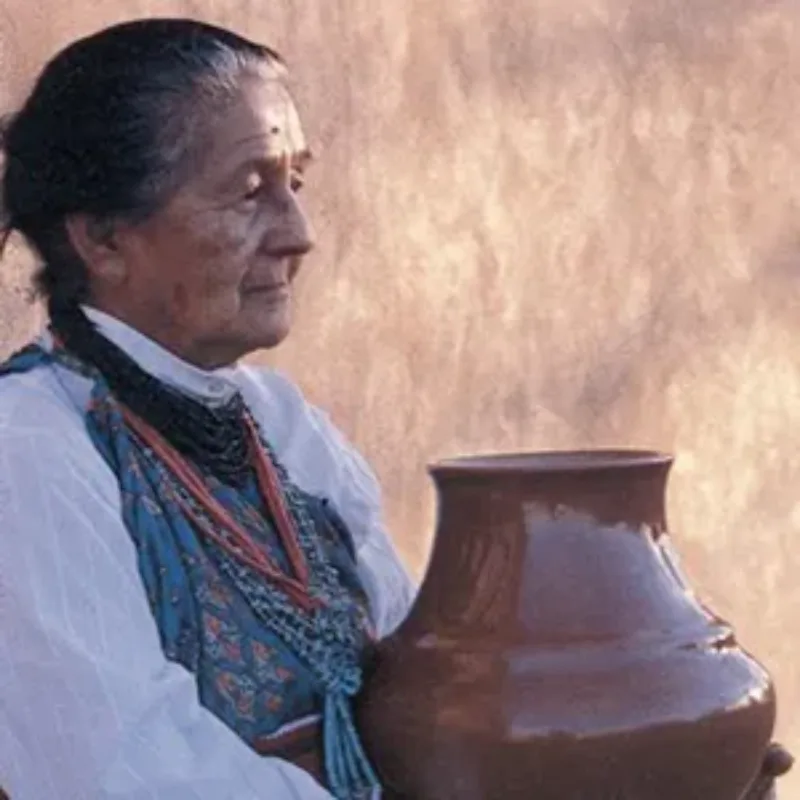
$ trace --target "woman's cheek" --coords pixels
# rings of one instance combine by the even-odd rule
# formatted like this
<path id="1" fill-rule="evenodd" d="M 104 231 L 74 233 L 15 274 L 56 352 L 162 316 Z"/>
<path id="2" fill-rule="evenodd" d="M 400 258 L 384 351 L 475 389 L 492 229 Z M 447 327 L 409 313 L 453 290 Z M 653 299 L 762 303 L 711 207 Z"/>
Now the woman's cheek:
<path id="1" fill-rule="evenodd" d="M 206 312 L 208 316 L 208 323 L 215 322 L 224 324 L 230 321 L 239 313 L 241 306 L 241 293 L 240 289 L 241 281 L 238 275 L 227 274 L 224 281 L 219 279 L 223 276 L 216 276 L 207 286 L 205 294 L 206 300 Z"/>
<path id="2" fill-rule="evenodd" d="M 193 294 L 190 287 L 184 281 L 178 281 L 173 284 L 170 294 L 169 310 L 172 316 L 180 321 L 191 315 L 191 311 L 194 300 L 192 296 Z"/>
<path id="3" fill-rule="evenodd" d="M 219 277 L 208 276 L 203 281 L 191 281 L 182 280 L 173 284 L 170 296 L 171 300 L 169 314 L 173 323 L 187 329 L 206 330 L 225 324 L 238 313 L 240 303 L 239 298 L 238 283 L 230 281 L 220 282 Z"/>

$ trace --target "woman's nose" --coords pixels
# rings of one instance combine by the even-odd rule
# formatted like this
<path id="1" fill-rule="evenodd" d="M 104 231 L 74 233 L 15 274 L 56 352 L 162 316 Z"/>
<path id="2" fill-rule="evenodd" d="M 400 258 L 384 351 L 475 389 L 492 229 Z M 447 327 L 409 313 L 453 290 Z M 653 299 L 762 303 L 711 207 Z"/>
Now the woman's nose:
<path id="1" fill-rule="evenodd" d="M 311 225 L 295 194 L 289 189 L 278 219 L 267 234 L 264 243 L 267 249 L 272 255 L 281 256 L 301 256 L 306 254 L 314 247 L 314 233 Z"/>

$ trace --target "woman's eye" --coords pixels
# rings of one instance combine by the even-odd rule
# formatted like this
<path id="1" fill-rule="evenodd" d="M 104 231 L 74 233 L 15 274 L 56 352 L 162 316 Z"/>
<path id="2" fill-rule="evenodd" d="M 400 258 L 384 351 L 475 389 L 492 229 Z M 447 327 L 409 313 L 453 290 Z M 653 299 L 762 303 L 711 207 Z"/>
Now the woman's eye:
<path id="1" fill-rule="evenodd" d="M 305 182 L 304 177 L 301 173 L 297 172 L 292 172 L 290 176 L 290 187 L 293 193 L 299 192 L 303 187 Z"/>
<path id="2" fill-rule="evenodd" d="M 252 200 L 256 199 L 263 189 L 263 181 L 259 176 L 253 175 L 252 177 L 248 178 L 243 196 L 245 200 Z"/>

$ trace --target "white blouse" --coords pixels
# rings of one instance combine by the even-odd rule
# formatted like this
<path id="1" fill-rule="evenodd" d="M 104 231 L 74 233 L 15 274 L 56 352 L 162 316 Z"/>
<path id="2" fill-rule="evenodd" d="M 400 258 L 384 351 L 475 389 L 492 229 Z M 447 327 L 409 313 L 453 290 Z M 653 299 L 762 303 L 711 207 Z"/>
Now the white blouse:
<path id="1" fill-rule="evenodd" d="M 194 675 L 165 659 L 137 568 L 136 551 L 122 520 L 117 480 L 84 432 L 83 411 L 91 389 L 89 381 L 56 365 L 0 378 L 0 786 L 15 800 L 320 800 L 331 796 L 302 770 L 280 759 L 260 757 L 199 702 Z M 220 402 L 239 389 L 293 479 L 302 489 L 327 496 L 348 524 L 356 542 L 360 572 L 368 593 L 375 625 L 382 636 L 392 631 L 406 615 L 415 593 L 393 547 L 382 522 L 380 490 L 373 473 L 322 412 L 308 404 L 293 384 L 272 370 L 240 365 L 207 373 L 185 363 L 119 321 L 91 309 L 85 309 L 104 333 L 155 377 L 208 403 Z"/>

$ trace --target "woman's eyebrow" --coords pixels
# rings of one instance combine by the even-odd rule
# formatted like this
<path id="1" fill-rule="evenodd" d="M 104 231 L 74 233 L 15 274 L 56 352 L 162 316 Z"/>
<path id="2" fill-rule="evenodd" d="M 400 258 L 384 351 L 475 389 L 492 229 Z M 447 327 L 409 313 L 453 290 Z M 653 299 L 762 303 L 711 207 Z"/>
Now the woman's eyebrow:
<path id="1" fill-rule="evenodd" d="M 315 157 L 313 152 L 310 147 L 305 147 L 304 149 L 293 155 L 291 160 L 293 168 L 298 169 L 302 171 L 309 163 L 313 162 Z"/>
<path id="2" fill-rule="evenodd" d="M 248 174 L 254 171 L 259 172 L 273 169 L 281 162 L 281 157 L 278 153 L 269 155 L 263 154 L 245 159 L 230 170 L 224 170 L 225 174 L 215 183 L 219 188 L 230 189 L 246 178 Z M 290 155 L 290 168 L 300 173 L 304 171 L 310 162 L 314 161 L 314 155 L 310 147 L 306 146 L 301 150 L 295 152 Z"/>

